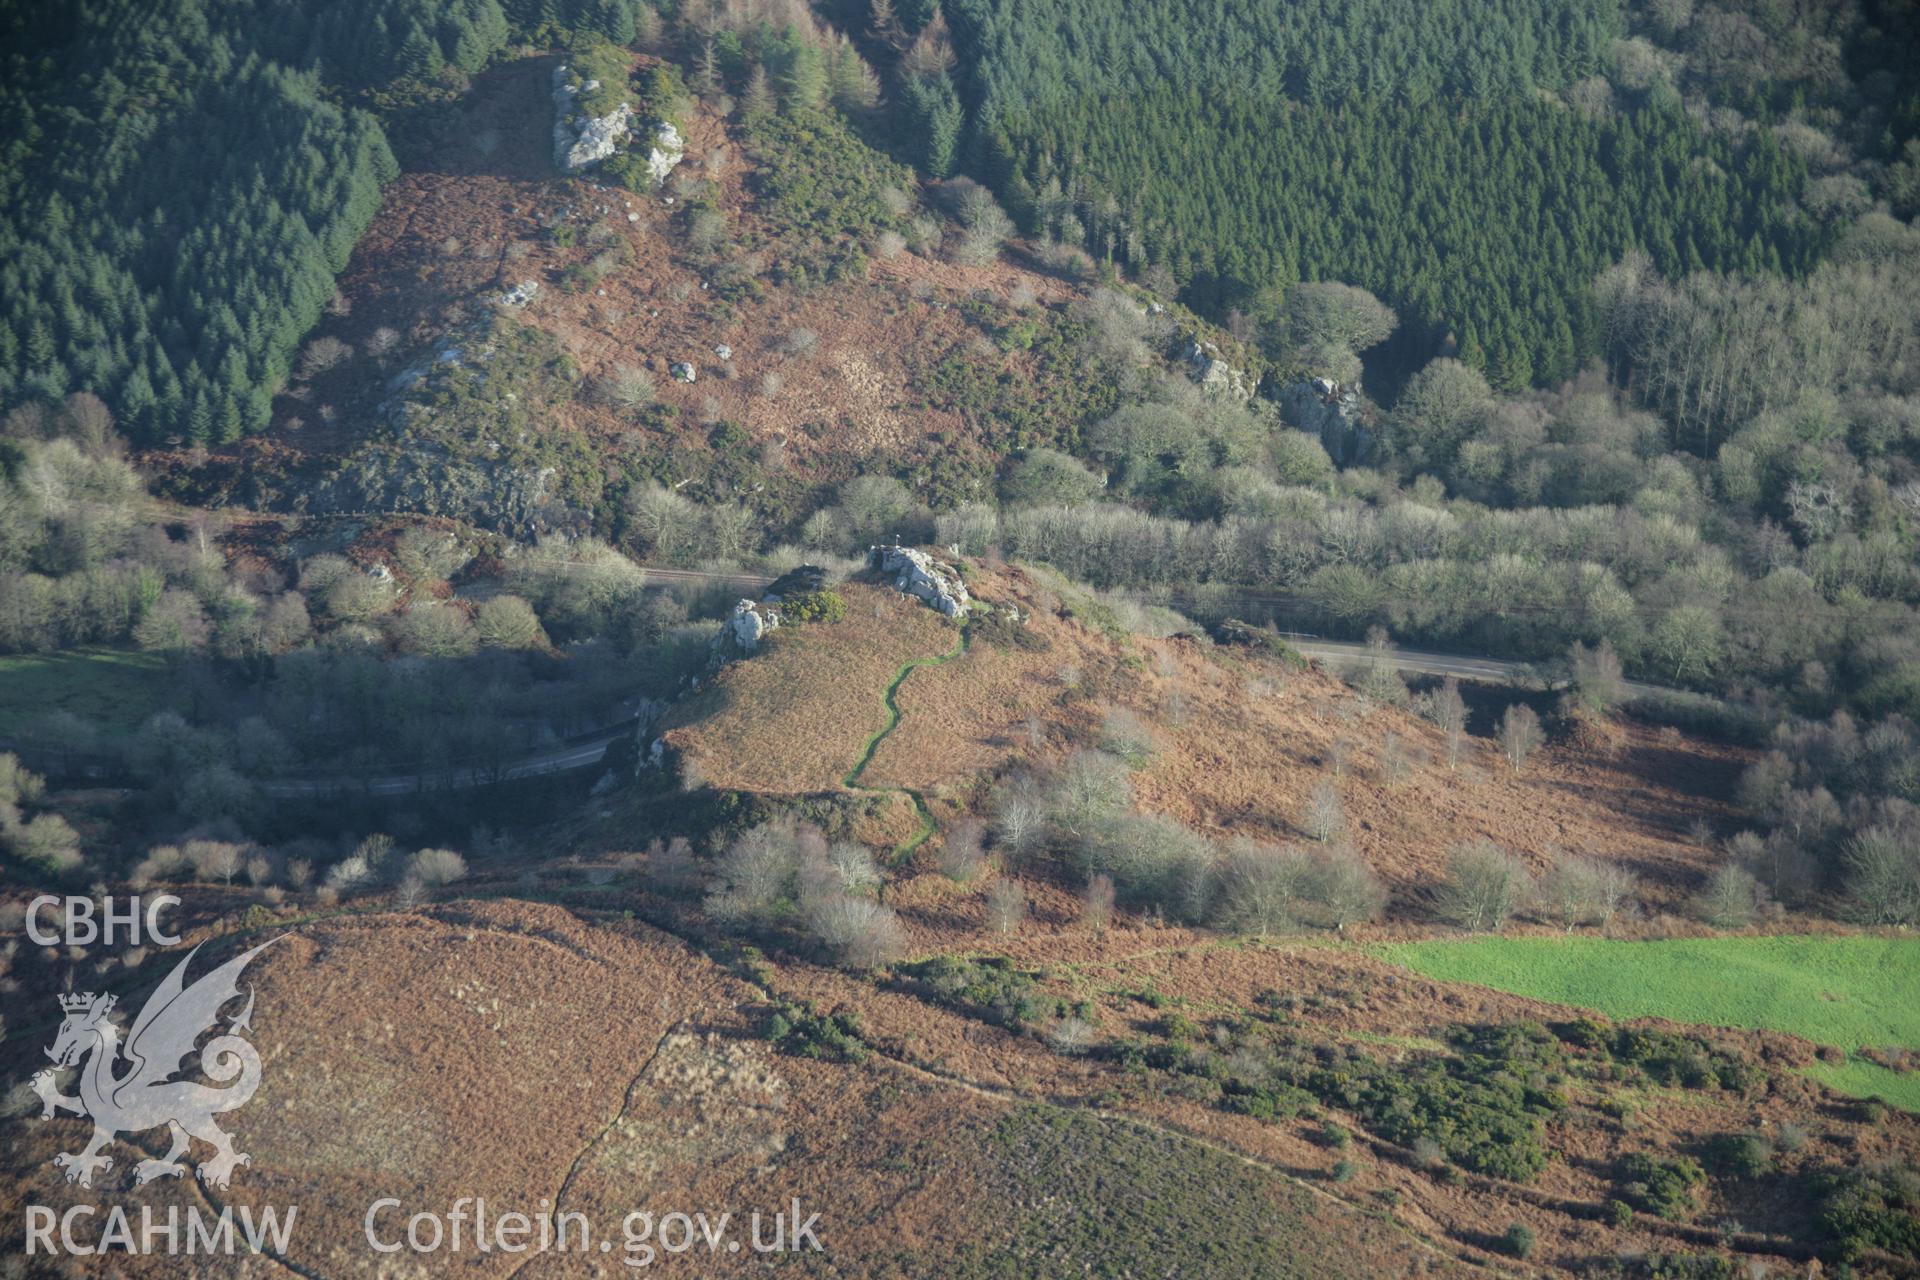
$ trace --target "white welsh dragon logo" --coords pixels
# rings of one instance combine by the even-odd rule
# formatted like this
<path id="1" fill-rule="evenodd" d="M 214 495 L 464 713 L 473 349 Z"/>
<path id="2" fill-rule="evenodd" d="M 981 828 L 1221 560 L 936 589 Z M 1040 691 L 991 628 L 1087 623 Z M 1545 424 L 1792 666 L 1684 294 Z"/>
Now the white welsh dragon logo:
<path id="1" fill-rule="evenodd" d="M 211 1187 L 226 1188 L 235 1167 L 250 1163 L 250 1157 L 234 1149 L 232 1137 L 214 1124 L 213 1116 L 240 1108 L 254 1095 L 260 1081 L 261 1061 L 255 1048 L 240 1033 L 249 1030 L 254 1001 L 250 987 L 245 1008 L 199 1051 L 198 1062 L 205 1075 L 225 1088 L 172 1079 L 202 1033 L 216 1028 L 222 1007 L 239 996 L 238 975 L 267 944 L 249 950 L 186 987 L 183 976 L 198 947 L 181 960 L 145 1003 L 121 1046 L 119 1028 L 108 1018 L 117 999 L 111 994 L 74 994 L 59 997 L 66 1017 L 48 1054 L 58 1068 L 69 1068 L 91 1053 L 80 1074 L 78 1097 L 59 1094 L 52 1068 L 36 1073 L 31 1084 L 43 1101 L 43 1120 L 63 1109 L 93 1120 L 94 1132 L 83 1152 L 57 1155 L 53 1164 L 65 1170 L 66 1180 L 87 1187 L 114 1162 L 101 1151 L 117 1135 L 167 1126 L 172 1144 L 164 1158 L 141 1160 L 135 1168 L 136 1186 L 162 1176 L 180 1177 L 191 1136 L 214 1147 L 214 1157 L 198 1166 L 198 1176 Z"/>

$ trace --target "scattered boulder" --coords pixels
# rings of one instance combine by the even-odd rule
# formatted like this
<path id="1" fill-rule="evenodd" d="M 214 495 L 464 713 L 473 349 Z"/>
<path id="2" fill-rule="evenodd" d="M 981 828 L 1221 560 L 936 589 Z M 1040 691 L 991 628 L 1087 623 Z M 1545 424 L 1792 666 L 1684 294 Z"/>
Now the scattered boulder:
<path id="1" fill-rule="evenodd" d="M 674 380 L 690 384 L 697 381 L 697 371 L 694 365 L 689 362 L 681 361 L 675 361 L 670 364 L 669 369 L 670 374 Z"/>
<path id="2" fill-rule="evenodd" d="M 922 551 L 895 545 L 871 547 L 869 555 L 869 566 L 890 578 L 895 589 L 921 600 L 947 617 L 958 618 L 966 614 L 970 601 L 969 594 L 957 571 Z"/>
<path id="3" fill-rule="evenodd" d="M 1365 402 L 1358 387 L 1339 383 L 1322 376 L 1294 382 L 1281 389 L 1277 398 L 1283 419 L 1291 426 L 1317 436 L 1333 461 L 1341 467 L 1363 462 L 1373 451 L 1376 437 L 1365 419 Z"/>
<path id="4" fill-rule="evenodd" d="M 723 361 L 729 361 L 733 353 L 730 345 L 722 343 L 718 345 L 714 348 L 714 353 L 716 357 Z"/>

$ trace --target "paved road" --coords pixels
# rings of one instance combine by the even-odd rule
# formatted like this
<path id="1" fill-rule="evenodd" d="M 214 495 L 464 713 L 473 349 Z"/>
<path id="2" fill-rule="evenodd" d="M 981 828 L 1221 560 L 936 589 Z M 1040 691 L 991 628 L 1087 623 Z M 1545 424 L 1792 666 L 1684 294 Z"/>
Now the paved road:
<path id="1" fill-rule="evenodd" d="M 425 791 L 458 790 L 505 781 L 519 780 L 587 768 L 599 764 L 614 741 L 633 737 L 637 724 L 629 724 L 583 741 L 529 755 L 497 769 L 470 767 L 447 770 L 368 777 L 338 776 L 328 778 L 267 780 L 259 784 L 262 792 L 272 798 L 297 799 L 342 794 L 384 797 L 413 794 Z"/>
<path id="2" fill-rule="evenodd" d="M 1533 664 L 1487 657 L 1458 655 L 1395 648 L 1388 651 L 1388 660 L 1398 671 L 1456 677 L 1460 679 L 1499 683 L 1538 683 L 1542 676 Z M 1365 644 L 1289 637 L 1287 642 L 1303 655 L 1333 665 L 1336 669 L 1353 662 L 1367 660 L 1369 655 Z M 1669 692 L 1660 686 L 1625 680 L 1622 686 L 1629 698 Z"/>

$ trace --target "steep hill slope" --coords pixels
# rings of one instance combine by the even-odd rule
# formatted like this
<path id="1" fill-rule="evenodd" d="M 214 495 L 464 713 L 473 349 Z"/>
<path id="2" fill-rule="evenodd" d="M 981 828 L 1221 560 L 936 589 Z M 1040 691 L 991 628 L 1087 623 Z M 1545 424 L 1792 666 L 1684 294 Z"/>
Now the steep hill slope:
<path id="1" fill-rule="evenodd" d="M 1015 566 L 970 564 L 967 581 L 980 604 L 1023 623 L 994 625 L 976 615 L 962 653 L 912 672 L 895 693 L 899 722 L 876 746 L 859 784 L 920 792 L 945 823 L 983 804 L 990 783 L 1017 773 L 1051 774 L 1077 751 L 1119 745 L 1134 758 L 1130 791 L 1140 807 L 1210 836 L 1285 842 L 1308 839 L 1315 791 L 1331 787 L 1345 813 L 1345 836 L 1409 908 L 1416 906 L 1461 843 L 1491 838 L 1543 868 L 1556 853 L 1588 854 L 1621 864 L 1645 879 L 1651 902 L 1673 904 L 1694 891 L 1715 859 L 1693 832 L 1729 820 L 1727 797 L 1746 754 L 1631 723 L 1595 737 L 1557 742 L 1516 772 L 1484 736 L 1472 738 L 1453 768 L 1440 730 L 1403 710 L 1368 702 L 1346 683 L 1318 667 L 1296 667 L 1248 648 L 1219 646 L 1190 630 L 1158 635 L 1125 630 L 1110 605 L 1051 576 Z M 883 585 L 848 583 L 846 619 L 776 630 L 765 652 L 725 668 L 706 691 L 675 708 L 663 737 L 705 786 L 797 797 L 838 791 L 869 739 L 888 722 L 884 692 L 904 664 L 953 650 L 958 628 Z"/>
<path id="2" fill-rule="evenodd" d="M 259 1048 L 267 1064 L 259 1095 L 230 1125 L 251 1161 L 225 1190 L 202 1187 L 192 1176 L 154 1183 L 139 1196 L 157 1212 L 292 1205 L 296 1220 L 278 1262 L 304 1275 L 408 1274 L 587 1275 L 614 1262 L 698 1265 L 701 1275 L 762 1275 L 768 1260 L 749 1245 L 756 1211 L 762 1242 L 774 1240 L 773 1214 L 815 1216 L 819 1253 L 801 1247 L 799 1260 L 844 1275 L 934 1276 L 1074 1273 L 1118 1259 L 1200 1277 L 1214 1259 L 1237 1259 L 1266 1273 L 1342 1277 L 1474 1273 L 1408 1233 L 1280 1173 L 1172 1132 L 955 1081 L 884 1055 L 839 1064 L 781 1053 L 763 1040 L 766 992 L 663 933 L 600 910 L 478 900 L 418 912 L 323 919 L 299 926 L 256 963 Z M 91 1193 L 64 1185 L 47 1161 L 85 1139 L 81 1122 L 23 1117 L 8 1117 L 0 1203 L 18 1219 L 24 1202 L 66 1207 L 123 1193 L 134 1160 L 121 1158 Z M 448 1215 L 584 1214 L 591 1237 L 546 1254 L 478 1249 L 471 1215 L 456 1246 Z M 433 1254 L 376 1252 L 368 1240 L 404 1241 L 412 1213 L 440 1215 L 445 1233 Z M 142 1276 L 194 1275 L 204 1259 L 155 1255 L 115 1258 L 116 1272 Z M 674 1213 L 705 1214 L 718 1239 L 692 1253 L 659 1222 Z M 1123 1204 L 1143 1214 L 1137 1227 L 1114 1227 L 1109 1214 Z M 1022 1215 L 1039 1198 L 1054 1203 L 1045 1220 Z M 1081 1198 L 1094 1180 L 1107 1186 L 1097 1204 Z"/>
<path id="3" fill-rule="evenodd" d="M 920 253 L 873 254 L 879 237 L 942 236 L 942 219 L 924 212 L 916 177 L 859 142 L 836 116 L 743 123 L 696 104 L 687 119 L 685 160 L 659 192 L 639 193 L 554 173 L 549 153 L 551 56 L 510 61 L 478 77 L 470 94 L 424 120 L 406 172 L 391 186 L 265 435 L 203 453 L 154 455 L 182 498 L 312 513 L 389 509 L 444 515 L 519 534 L 542 529 L 620 531 L 620 507 L 635 487 L 662 483 L 703 502 L 743 501 L 773 527 L 795 530 L 831 486 L 861 471 L 905 472 L 924 497 L 942 505 L 991 495 L 994 467 L 1009 448 L 1070 438 L 1082 422 L 1112 407 L 1111 390 L 1081 385 L 1074 309 L 1087 290 L 1019 258 L 970 266 Z M 548 384 L 481 366 L 466 372 L 484 388 L 449 393 L 428 381 L 425 423 L 407 386 L 471 348 L 507 344 L 537 350 Z M 551 400 L 518 439 L 492 445 L 471 436 L 472 410 L 430 430 L 447 395 Z M 479 473 L 466 491 L 442 493 L 392 477 L 447 456 Z M 539 501 L 514 500 L 545 470 Z M 830 188 L 815 189 L 809 175 L 834 175 Z"/>

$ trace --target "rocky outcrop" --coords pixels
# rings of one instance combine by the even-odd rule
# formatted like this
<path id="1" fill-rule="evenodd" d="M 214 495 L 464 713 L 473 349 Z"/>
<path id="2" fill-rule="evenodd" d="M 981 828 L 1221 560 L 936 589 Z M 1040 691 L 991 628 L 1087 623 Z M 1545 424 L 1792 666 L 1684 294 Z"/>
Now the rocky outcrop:
<path id="1" fill-rule="evenodd" d="M 672 122 L 661 121 L 656 125 L 654 143 L 649 153 L 648 170 L 657 186 L 664 184 L 667 178 L 683 159 L 686 150 L 684 140 Z"/>
<path id="2" fill-rule="evenodd" d="M 523 280 L 503 292 L 497 299 L 499 305 L 517 309 L 524 308 L 538 295 L 540 288 L 539 282 L 534 280 Z"/>
<path id="3" fill-rule="evenodd" d="M 1366 419 L 1365 402 L 1359 389 L 1324 378 L 1310 378 L 1295 382 L 1281 389 L 1277 397 L 1283 420 L 1295 428 L 1317 436 L 1335 463 L 1343 467 L 1367 460 L 1375 446 L 1375 437 Z"/>
<path id="4" fill-rule="evenodd" d="M 564 173 L 573 174 L 612 156 L 630 132 L 635 113 L 631 104 L 623 102 L 614 112 L 598 117 L 586 117 L 577 109 L 576 100 L 581 93 L 599 88 L 598 81 L 590 80 L 576 87 L 569 67 L 564 64 L 555 68 L 553 76 L 553 99 L 555 114 L 553 145 L 555 163 Z"/>
<path id="5" fill-rule="evenodd" d="M 637 122 L 639 117 L 632 103 L 623 102 L 615 111 L 598 117 L 586 116 L 577 103 L 581 95 L 599 89 L 599 82 L 591 79 L 577 85 L 570 67 L 561 65 L 554 70 L 552 95 L 554 108 L 553 151 L 555 164 L 563 173 L 574 174 L 612 157 L 631 134 L 642 131 Z M 652 127 L 652 139 L 648 150 L 647 169 L 656 187 L 661 186 L 684 159 L 687 144 L 677 127 L 669 121 L 657 121 Z M 628 221 L 638 221 L 638 214 L 628 214 Z"/>
<path id="6" fill-rule="evenodd" d="M 877 546 L 870 549 L 869 562 L 871 567 L 890 579 L 895 589 L 919 599 L 947 617 L 960 618 L 966 614 L 970 601 L 969 594 L 957 571 L 924 552 L 900 546 Z"/>
<path id="7" fill-rule="evenodd" d="M 567 501 L 569 485 L 555 464 L 566 456 L 545 446 L 552 411 L 572 392 L 573 384 L 553 367 L 559 345 L 547 334 L 494 313 L 437 343 L 430 354 L 395 376 L 359 443 L 319 478 L 293 473 L 273 482 L 277 492 L 254 492 L 255 504 L 311 514 L 405 512 L 447 517 L 523 539 L 543 533 L 578 533 L 590 526 L 587 514 Z"/>
<path id="8" fill-rule="evenodd" d="M 772 607 L 747 599 L 741 599 L 736 604 L 715 642 L 716 647 L 729 648 L 737 655 L 750 654 L 757 651 L 764 637 L 779 626 L 779 614 Z"/>
<path id="9" fill-rule="evenodd" d="M 1207 391 L 1249 401 L 1258 389 L 1258 382 L 1224 360 L 1215 344 L 1195 338 L 1188 341 L 1182 356 L 1194 381 Z"/>
<path id="10" fill-rule="evenodd" d="M 712 642 L 711 668 L 715 669 L 756 652 L 768 634 L 781 626 L 780 606 L 784 597 L 817 591 L 823 588 L 827 579 L 827 570 L 815 565 L 801 565 L 787 572 L 770 584 L 759 600 L 740 599 Z"/>
<path id="11" fill-rule="evenodd" d="M 549 532 L 582 532 L 588 517 L 557 500 L 554 467 L 529 467 L 454 455 L 439 442 L 411 438 L 398 442 L 382 442 L 359 449 L 343 465 L 319 481 L 281 495 L 286 501 L 273 504 L 312 515 L 377 511 L 417 513 L 449 517 L 522 538 Z"/>
<path id="12" fill-rule="evenodd" d="M 766 588 L 762 595 L 762 603 L 776 606 L 787 596 L 808 594 L 821 591 L 826 587 L 828 579 L 827 570 L 819 565 L 802 564 L 784 573 Z"/>

